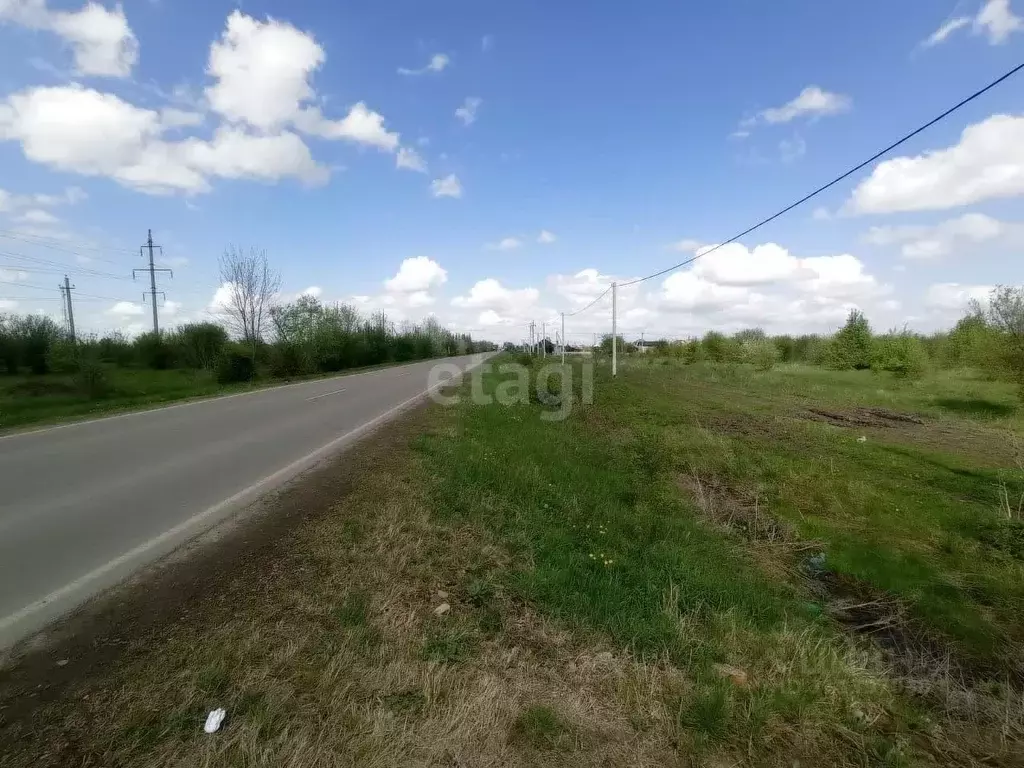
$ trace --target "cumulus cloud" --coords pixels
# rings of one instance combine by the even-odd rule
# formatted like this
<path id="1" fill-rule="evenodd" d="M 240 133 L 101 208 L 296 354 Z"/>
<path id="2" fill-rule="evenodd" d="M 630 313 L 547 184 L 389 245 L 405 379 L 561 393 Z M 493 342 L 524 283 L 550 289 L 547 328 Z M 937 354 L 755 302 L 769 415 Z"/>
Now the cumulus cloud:
<path id="1" fill-rule="evenodd" d="M 115 96 L 78 86 L 40 87 L 13 94 L 0 104 L 0 138 L 19 141 L 26 158 L 55 169 L 90 176 L 106 176 L 125 186 L 156 194 L 175 192 L 197 193 L 209 191 L 209 176 L 271 180 L 292 176 L 311 183 L 326 181 L 329 172 L 315 163 L 307 146 L 292 132 L 263 135 L 252 134 L 239 127 L 221 126 L 210 140 L 191 138 L 171 142 L 162 137 L 166 130 L 159 112 L 136 107 Z"/>
<path id="2" fill-rule="evenodd" d="M 51 11 L 43 0 L 0 0 L 0 21 L 6 21 L 33 29 L 49 31 L 58 35 L 71 47 L 77 74 L 93 76 L 128 77 L 138 58 L 138 42 L 120 5 L 110 10 L 95 2 L 89 2 L 77 11 Z"/>
<path id="3" fill-rule="evenodd" d="M 541 244 L 549 244 L 554 243 L 557 239 L 555 234 L 547 230 L 542 230 L 538 235 L 537 242 Z"/>
<path id="4" fill-rule="evenodd" d="M 455 297 L 452 301 L 453 306 L 463 308 L 488 309 L 500 313 L 523 308 L 535 304 L 539 298 L 539 292 L 536 288 L 512 289 L 504 287 L 497 279 L 487 278 L 474 284 L 466 295 Z"/>
<path id="5" fill-rule="evenodd" d="M 882 246 L 898 245 L 903 258 L 925 260 L 947 256 L 965 245 L 976 244 L 997 240 L 1008 233 L 1007 225 L 987 215 L 973 213 L 930 226 L 916 225 L 871 227 L 864 239 L 871 244 Z"/>
<path id="6" fill-rule="evenodd" d="M 61 171 L 108 177 L 125 186 L 152 194 L 207 192 L 213 177 L 273 181 L 290 176 L 312 184 L 326 181 L 330 172 L 316 162 L 300 134 L 345 141 L 391 153 L 399 149 L 400 135 L 388 129 L 384 117 L 359 101 L 339 120 L 323 115 L 310 79 L 327 57 L 313 36 L 277 19 L 257 20 L 236 10 L 228 17 L 223 35 L 211 45 L 206 73 L 211 77 L 202 108 L 220 119 L 211 136 L 180 136 L 181 130 L 201 127 L 209 116 L 198 110 L 167 106 L 152 109 L 134 105 L 116 95 L 77 84 L 22 89 L 0 101 L 0 140 L 18 141 L 26 158 Z M 26 7 L 40 18 L 65 18 L 49 12 L 38 0 L 0 0 L 0 17 L 24 20 Z M 91 3 L 78 15 L 87 20 L 123 18 L 121 11 L 109 12 Z M 401 167 L 415 161 L 406 156 Z M 100 69 L 93 56 L 91 69 Z"/>
<path id="7" fill-rule="evenodd" d="M 441 179 L 434 180 L 431 184 L 431 195 L 436 198 L 444 197 L 461 198 L 463 191 L 461 184 L 456 175 L 452 174 Z"/>
<path id="8" fill-rule="evenodd" d="M 385 286 L 388 292 L 413 294 L 419 292 L 426 292 L 439 287 L 447 281 L 447 272 L 434 260 L 424 256 L 419 256 L 404 260 L 395 276 L 385 282 Z"/>
<path id="9" fill-rule="evenodd" d="M 450 57 L 443 53 L 438 53 L 433 55 L 427 65 L 418 69 L 412 69 L 401 67 L 397 70 L 399 74 L 407 76 L 417 76 L 429 73 L 440 73 L 450 65 Z"/>
<path id="10" fill-rule="evenodd" d="M 462 105 L 455 110 L 455 116 L 461 120 L 466 127 L 476 121 L 478 111 L 483 102 L 482 98 L 474 97 L 467 97 Z"/>
<path id="11" fill-rule="evenodd" d="M 899 157 L 879 163 L 868 178 L 857 186 L 845 207 L 848 213 L 885 213 L 930 210 L 943 210 L 993 199 L 1012 197 L 1024 194 L 1024 116 L 994 115 L 981 122 L 968 126 L 962 133 L 958 144 L 912 157 Z"/>
<path id="12" fill-rule="evenodd" d="M 1011 33 L 1024 30 L 1024 20 L 1014 14 L 1010 7 L 1010 0 L 987 0 L 974 21 L 974 33 L 987 35 L 990 43 L 996 45 L 1006 42 Z"/>

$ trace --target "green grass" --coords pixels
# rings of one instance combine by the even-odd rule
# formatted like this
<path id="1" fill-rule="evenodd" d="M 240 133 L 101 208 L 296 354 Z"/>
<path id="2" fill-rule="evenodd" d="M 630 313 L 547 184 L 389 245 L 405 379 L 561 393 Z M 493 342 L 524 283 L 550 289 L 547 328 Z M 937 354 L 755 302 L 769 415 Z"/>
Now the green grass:
<path id="1" fill-rule="evenodd" d="M 1024 643 L 1024 573 L 1018 525 L 1000 513 L 1000 488 L 1014 500 L 1024 493 L 1024 475 L 1015 462 L 1015 441 L 1022 425 L 1011 386 L 981 380 L 962 373 L 943 373 L 918 383 L 901 383 L 866 372 L 839 373 L 794 366 L 763 374 L 741 367 L 666 364 L 625 364 L 616 380 L 599 367 L 594 405 L 578 408 L 565 423 L 541 421 L 541 406 L 458 406 L 455 434 L 425 436 L 418 445 L 434 478 L 434 505 L 449 520 L 484 527 L 508 546 L 518 565 L 504 576 L 509 593 L 582 632 L 600 631 L 642 659 L 666 658 L 693 676 L 697 689 L 677 707 L 680 728 L 694 736 L 695 748 L 724 740 L 768 744 L 780 728 L 819 727 L 864 735 L 864 747 L 882 763 L 901 762 L 905 735 L 916 728 L 916 708 L 895 695 L 877 666 L 862 667 L 844 634 L 801 573 L 801 561 L 786 561 L 797 548 L 768 551 L 781 567 L 769 567 L 751 551 L 750 530 L 724 530 L 702 512 L 688 484 L 694 477 L 721 491 L 724 498 L 775 521 L 808 546 L 829 573 L 871 597 L 894 598 L 905 605 L 914 626 L 954 653 L 969 667 L 999 677 L 1012 674 Z M 839 427 L 809 415 L 808 410 L 875 408 L 918 414 L 924 423 Z M 721 663 L 743 667 L 758 683 L 750 686 L 724 684 L 716 670 Z M 864 724 L 869 709 L 886 712 L 887 733 L 870 731 Z M 489 373 L 483 389 L 492 392 L 503 377 Z"/>
<path id="2" fill-rule="evenodd" d="M 574 737 L 570 726 L 551 707 L 543 705 L 534 705 L 525 709 L 514 722 L 510 734 L 513 740 L 522 741 L 539 750 L 567 750 L 571 748 Z"/>

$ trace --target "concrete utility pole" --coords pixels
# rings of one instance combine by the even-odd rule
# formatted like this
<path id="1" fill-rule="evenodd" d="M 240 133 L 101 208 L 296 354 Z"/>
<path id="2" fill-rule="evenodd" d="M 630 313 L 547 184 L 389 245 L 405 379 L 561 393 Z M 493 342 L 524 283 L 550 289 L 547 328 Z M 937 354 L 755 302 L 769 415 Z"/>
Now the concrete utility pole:
<path id="1" fill-rule="evenodd" d="M 148 269 L 137 269 L 133 270 L 133 279 L 136 272 L 149 272 L 151 286 L 149 294 L 151 299 L 153 323 L 153 330 L 155 334 L 159 334 L 158 311 L 156 297 L 157 297 L 156 282 L 155 276 L 156 272 L 166 272 L 170 273 L 173 279 L 173 271 L 170 269 L 159 269 L 155 268 L 154 259 L 154 249 L 158 248 L 162 251 L 162 246 L 154 246 L 151 229 L 148 232 L 147 243 L 139 249 L 141 253 L 144 250 L 148 250 L 148 258 L 149 264 Z M 143 294 L 144 298 L 145 303 L 145 294 Z"/>
<path id="2" fill-rule="evenodd" d="M 561 314 L 561 363 L 564 364 L 565 362 L 565 314 L 563 311 Z"/>
<path id="3" fill-rule="evenodd" d="M 613 377 L 617 376 L 617 282 L 612 282 L 612 308 L 613 312 L 612 323 L 612 373 Z"/>
<path id="4" fill-rule="evenodd" d="M 542 322 L 541 345 L 542 350 L 541 355 L 542 357 L 546 357 L 546 347 L 547 343 L 546 330 L 546 322 Z"/>
<path id="5" fill-rule="evenodd" d="M 529 328 L 530 328 L 530 350 L 531 354 L 536 354 L 535 331 L 535 322 L 531 321 Z"/>
<path id="6" fill-rule="evenodd" d="M 71 297 L 71 291 L 76 287 L 71 285 L 68 276 L 65 274 L 64 285 L 59 285 L 64 301 L 65 315 L 66 315 L 69 334 L 72 344 L 76 343 L 76 331 L 74 322 L 72 298 Z"/>

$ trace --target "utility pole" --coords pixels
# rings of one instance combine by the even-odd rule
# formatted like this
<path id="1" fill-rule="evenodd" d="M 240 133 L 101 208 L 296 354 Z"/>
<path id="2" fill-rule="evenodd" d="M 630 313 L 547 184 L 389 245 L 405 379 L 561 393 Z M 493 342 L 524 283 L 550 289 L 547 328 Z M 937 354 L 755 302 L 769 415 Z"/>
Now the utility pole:
<path id="1" fill-rule="evenodd" d="M 561 314 L 561 362 L 564 366 L 565 360 L 565 314 L 563 311 Z"/>
<path id="2" fill-rule="evenodd" d="M 531 321 L 529 328 L 530 328 L 530 350 L 531 354 L 536 354 L 535 331 L 535 322 Z"/>
<path id="3" fill-rule="evenodd" d="M 71 291 L 75 289 L 75 286 L 71 285 L 68 276 L 65 276 L 63 285 L 58 286 L 64 300 L 63 307 L 70 339 L 74 345 L 76 342 L 76 333 L 74 321 Z"/>
<path id="4" fill-rule="evenodd" d="M 541 356 L 546 358 L 546 348 L 547 344 L 546 329 L 546 322 L 542 322 L 541 346 L 542 348 Z"/>
<path id="5" fill-rule="evenodd" d="M 617 283 L 612 281 L 612 335 L 613 339 L 612 344 L 612 373 L 613 377 L 617 376 Z"/>
<path id="6" fill-rule="evenodd" d="M 154 334 L 159 335 L 159 326 L 158 317 L 156 281 L 155 276 L 156 272 L 166 272 L 170 273 L 173 279 L 173 271 L 170 269 L 159 269 L 155 268 L 154 259 L 154 249 L 158 248 L 162 251 L 162 246 L 154 246 L 151 229 L 148 232 L 147 243 L 140 248 L 140 253 L 145 250 L 148 250 L 148 258 L 149 264 L 148 269 L 137 269 L 133 270 L 133 280 L 135 277 L 135 273 L 149 271 L 151 287 L 149 293 L 152 307 L 153 327 Z M 144 303 L 146 294 L 144 293 Z"/>

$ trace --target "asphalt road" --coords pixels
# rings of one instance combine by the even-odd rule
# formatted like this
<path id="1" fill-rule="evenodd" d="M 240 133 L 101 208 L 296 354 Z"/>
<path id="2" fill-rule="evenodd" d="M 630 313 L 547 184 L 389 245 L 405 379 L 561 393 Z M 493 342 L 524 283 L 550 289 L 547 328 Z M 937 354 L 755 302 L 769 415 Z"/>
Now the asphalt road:
<path id="1" fill-rule="evenodd" d="M 429 375 L 437 363 L 449 363 L 464 369 L 481 360 L 479 355 L 413 364 L 269 389 L 92 421 L 0 437 L 0 648 L 9 645 L 229 516 L 233 512 L 322 460 L 424 395 L 437 380 Z"/>

